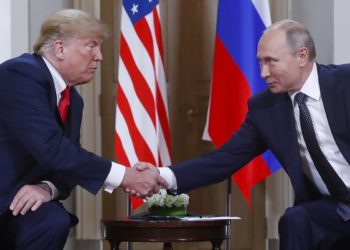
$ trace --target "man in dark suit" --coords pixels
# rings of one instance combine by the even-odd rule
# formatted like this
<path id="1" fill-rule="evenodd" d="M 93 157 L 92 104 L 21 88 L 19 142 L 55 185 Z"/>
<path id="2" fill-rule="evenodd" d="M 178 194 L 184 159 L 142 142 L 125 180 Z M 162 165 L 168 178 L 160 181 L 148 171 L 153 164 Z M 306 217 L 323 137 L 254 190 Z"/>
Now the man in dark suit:
<path id="1" fill-rule="evenodd" d="M 46 249 L 63 249 L 70 227 L 77 223 L 77 219 L 66 212 L 59 200 L 68 196 L 70 192 L 77 184 L 95 195 L 102 188 L 110 192 L 119 186 L 136 190 L 142 196 L 151 195 L 159 190 L 159 184 L 163 182 L 155 168 L 149 168 L 142 172 L 134 168 L 128 168 L 100 157 L 82 148 L 79 142 L 80 128 L 82 118 L 83 100 L 73 86 L 90 82 L 102 58 L 100 49 L 103 41 L 107 36 L 106 28 L 102 23 L 79 10 L 62 10 L 52 15 L 43 23 L 40 36 L 34 47 L 34 54 L 25 54 L 7 61 L 0 65 L 0 164 L 1 168 L 0 183 L 0 249 L 31 249 L 35 250 Z"/>
<path id="2" fill-rule="evenodd" d="M 169 184 L 168 189 L 184 192 L 192 189 L 222 181 L 245 165 L 255 157 L 270 149 L 278 159 L 290 178 L 295 194 L 295 204 L 286 210 L 279 223 L 280 250 L 309 250 L 350 249 L 349 239 L 350 235 L 349 207 L 350 165 L 350 65 L 320 65 L 315 62 L 316 53 L 313 40 L 308 30 L 296 21 L 284 20 L 270 26 L 265 32 L 259 42 L 257 55 L 261 69 L 261 76 L 267 81 L 268 89 L 251 98 L 248 104 L 249 108 L 245 121 L 228 142 L 216 151 L 185 162 L 176 164 L 162 170 L 161 174 Z M 338 187 L 342 187 L 339 195 Z"/>

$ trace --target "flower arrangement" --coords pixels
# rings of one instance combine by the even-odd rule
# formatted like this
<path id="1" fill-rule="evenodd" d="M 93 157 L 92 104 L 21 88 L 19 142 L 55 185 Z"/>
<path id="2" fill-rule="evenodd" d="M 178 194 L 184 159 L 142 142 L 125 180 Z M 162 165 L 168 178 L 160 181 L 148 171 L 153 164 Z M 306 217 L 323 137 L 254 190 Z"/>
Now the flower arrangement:
<path id="1" fill-rule="evenodd" d="M 167 194 L 166 190 L 161 189 L 159 193 L 147 198 L 147 202 L 148 210 L 150 215 L 171 216 L 175 216 L 186 215 L 187 205 L 188 207 L 189 201 L 189 197 L 187 194 L 173 195 Z"/>

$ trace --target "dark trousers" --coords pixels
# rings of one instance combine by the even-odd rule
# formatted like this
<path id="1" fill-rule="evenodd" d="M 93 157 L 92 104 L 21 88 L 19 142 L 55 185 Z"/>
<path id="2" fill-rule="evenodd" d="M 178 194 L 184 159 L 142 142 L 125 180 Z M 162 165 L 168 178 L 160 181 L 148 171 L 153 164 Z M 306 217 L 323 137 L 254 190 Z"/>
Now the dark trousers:
<path id="1" fill-rule="evenodd" d="M 280 246 L 280 250 L 341 250 L 350 249 L 350 221 L 346 222 L 340 218 L 336 211 L 337 203 L 329 199 L 325 199 L 305 203 L 288 208 L 280 220 L 279 224 Z"/>
<path id="2" fill-rule="evenodd" d="M 41 207 L 35 212 L 30 211 L 25 215 L 21 215 L 13 216 L 10 212 L 3 216 L 0 226 L 0 248 L 4 250 L 62 250 L 68 237 L 70 227 L 77 223 L 77 218 L 67 212 L 61 204 L 57 202 L 48 202 L 41 205 Z"/>

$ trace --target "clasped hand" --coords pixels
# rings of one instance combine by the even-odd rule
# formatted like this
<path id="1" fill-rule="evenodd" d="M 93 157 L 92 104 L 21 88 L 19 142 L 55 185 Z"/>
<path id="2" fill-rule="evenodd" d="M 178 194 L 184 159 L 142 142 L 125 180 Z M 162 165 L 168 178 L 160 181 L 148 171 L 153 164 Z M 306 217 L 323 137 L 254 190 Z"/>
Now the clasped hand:
<path id="1" fill-rule="evenodd" d="M 124 191 L 133 195 L 143 198 L 147 196 L 151 196 L 154 194 L 158 193 L 160 188 L 166 188 L 168 185 L 166 181 L 160 176 L 157 168 L 151 164 L 143 162 L 138 162 L 134 166 L 130 168 L 126 168 L 125 174 L 121 185 L 124 189 Z"/>

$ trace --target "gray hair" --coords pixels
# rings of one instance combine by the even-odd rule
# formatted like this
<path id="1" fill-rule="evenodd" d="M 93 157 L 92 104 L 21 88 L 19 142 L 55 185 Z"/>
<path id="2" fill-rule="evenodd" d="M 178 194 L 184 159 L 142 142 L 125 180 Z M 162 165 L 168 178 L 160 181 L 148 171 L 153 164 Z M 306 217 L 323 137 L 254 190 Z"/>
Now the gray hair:
<path id="1" fill-rule="evenodd" d="M 74 9 L 65 9 L 57 12 L 48 17 L 48 18 L 42 25 L 39 38 L 37 40 L 33 48 L 35 53 L 42 55 L 45 52 L 53 45 L 54 41 L 59 40 L 67 40 L 73 38 L 85 38 L 91 36 L 100 37 L 105 40 L 108 36 L 108 30 L 106 25 L 99 20 L 92 17 L 88 14 L 80 10 Z"/>
<path id="2" fill-rule="evenodd" d="M 297 21 L 291 20 L 285 19 L 287 20 L 282 20 L 273 24 L 266 29 L 265 32 L 267 32 L 273 30 L 281 30 L 285 32 L 286 36 L 286 41 L 291 53 L 295 54 L 299 48 L 305 47 L 308 49 L 309 53 L 309 61 L 310 61 L 316 58 L 316 51 L 314 42 L 312 37 L 308 29 Z"/>

